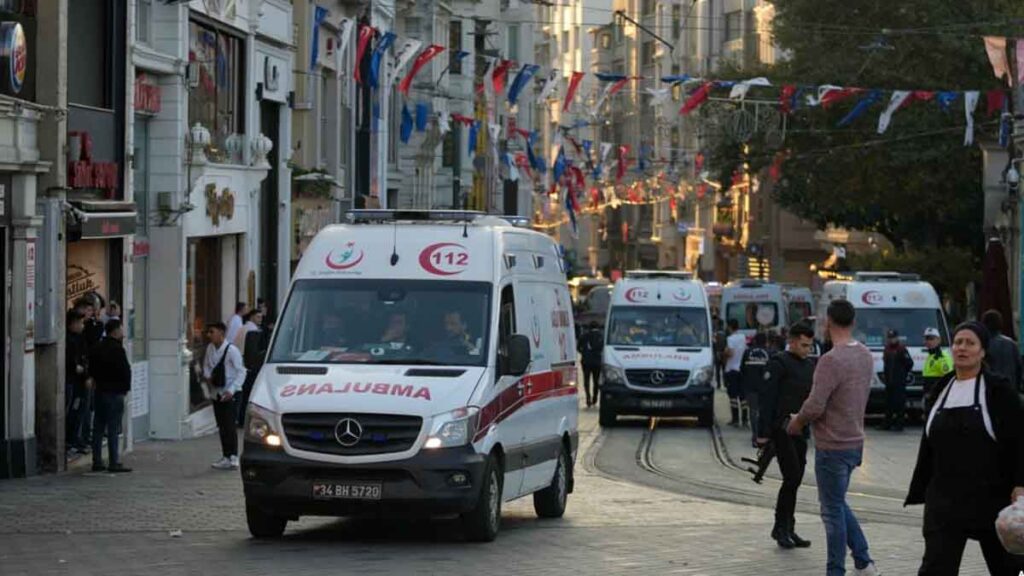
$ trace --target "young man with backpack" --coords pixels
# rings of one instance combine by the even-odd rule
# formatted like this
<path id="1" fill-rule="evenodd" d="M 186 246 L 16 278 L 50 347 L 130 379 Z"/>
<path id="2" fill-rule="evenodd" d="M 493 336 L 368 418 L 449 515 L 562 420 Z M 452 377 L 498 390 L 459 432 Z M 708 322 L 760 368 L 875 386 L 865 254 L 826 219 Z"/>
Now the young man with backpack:
<path id="1" fill-rule="evenodd" d="M 212 465 L 213 469 L 230 470 L 239 468 L 237 428 L 234 395 L 242 392 L 247 372 L 240 351 L 226 339 L 226 327 L 222 322 L 208 324 L 206 333 L 209 340 L 203 363 L 203 376 L 209 388 L 209 397 L 213 405 L 214 413 L 220 436 L 223 457 Z"/>

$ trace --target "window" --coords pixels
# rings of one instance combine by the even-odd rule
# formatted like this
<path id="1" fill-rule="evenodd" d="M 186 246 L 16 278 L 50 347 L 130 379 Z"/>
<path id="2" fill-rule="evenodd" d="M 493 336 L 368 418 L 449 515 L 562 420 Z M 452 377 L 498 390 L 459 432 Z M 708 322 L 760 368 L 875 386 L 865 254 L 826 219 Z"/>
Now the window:
<path id="1" fill-rule="evenodd" d="M 447 168 L 454 167 L 456 156 L 459 150 L 458 141 L 459 143 L 459 124 L 453 124 L 450 131 L 444 137 L 442 144 L 442 166 Z"/>
<path id="2" fill-rule="evenodd" d="M 609 345 L 677 347 L 709 347 L 709 339 L 706 308 L 644 307 L 630 307 L 613 308 L 611 315 L 607 336 Z"/>
<path id="3" fill-rule="evenodd" d="M 112 76 L 112 26 L 108 3 L 102 0 L 82 0 L 68 3 L 68 54 L 74 54 L 73 65 L 68 66 L 68 103 L 79 104 L 95 108 L 112 109 L 114 104 L 112 96 L 113 88 L 109 83 Z"/>
<path id="4" fill-rule="evenodd" d="M 600 43 L 600 47 L 603 49 L 609 49 L 611 46 L 611 34 L 607 33 L 601 34 Z"/>
<path id="5" fill-rule="evenodd" d="M 642 14 L 646 15 L 650 15 L 655 13 L 656 0 L 642 0 Z"/>
<path id="6" fill-rule="evenodd" d="M 208 153 L 214 161 L 228 161 L 231 156 L 241 157 L 228 151 L 229 146 L 233 148 L 237 145 L 229 139 L 233 136 L 244 133 L 242 57 L 242 43 L 238 38 L 194 21 L 190 25 L 190 39 L 189 62 L 199 67 L 199 85 L 189 93 L 189 126 L 200 123 L 211 132 L 211 145 Z"/>
<path id="7" fill-rule="evenodd" d="M 731 41 L 739 39 L 742 34 L 743 15 L 742 11 L 734 11 L 725 14 L 725 41 Z"/>
<path id="8" fill-rule="evenodd" d="M 507 38 L 508 42 L 507 51 L 507 57 L 514 60 L 518 60 L 519 56 L 519 35 L 520 31 L 518 25 L 509 25 L 507 29 Z"/>
<path id="9" fill-rule="evenodd" d="M 329 154 L 331 147 L 328 142 L 333 139 L 330 128 L 330 82 L 327 72 L 322 70 L 321 73 L 319 97 L 320 126 L 319 143 L 319 163 L 320 167 L 329 167 Z"/>
<path id="10" fill-rule="evenodd" d="M 498 330 L 498 348 L 500 352 L 497 357 L 498 370 L 495 375 L 496 380 L 506 373 L 505 366 L 502 365 L 507 357 L 503 353 L 506 349 L 507 344 L 511 338 L 516 332 L 516 324 L 514 294 L 512 286 L 506 286 L 501 293 L 501 301 Z"/>
<path id="11" fill-rule="evenodd" d="M 150 43 L 151 27 L 152 0 L 137 0 L 136 7 L 136 40 L 141 43 Z"/>
<path id="12" fill-rule="evenodd" d="M 449 73 L 453 75 L 460 75 L 462 72 L 462 62 L 457 56 L 462 49 L 462 20 L 453 20 L 450 22 L 449 37 Z"/>
<path id="13" fill-rule="evenodd" d="M 647 41 L 643 42 L 641 50 L 641 65 L 653 65 L 655 52 L 655 43 L 652 39 Z"/>
<path id="14" fill-rule="evenodd" d="M 579 26 L 575 26 L 573 36 L 574 34 L 574 44 L 573 48 L 576 50 L 579 50 L 581 46 L 581 32 Z"/>
<path id="15" fill-rule="evenodd" d="M 741 302 L 729 303 L 726 308 L 726 322 L 733 320 L 737 321 L 741 330 L 755 330 L 761 328 L 771 328 L 779 325 L 779 310 L 778 303 L 771 301 L 762 301 L 760 302 Z"/>
<path id="16" fill-rule="evenodd" d="M 681 34 L 682 14 L 681 6 L 677 4 L 672 6 L 672 24 L 673 36 L 678 39 Z"/>
<path id="17" fill-rule="evenodd" d="M 561 40 L 561 50 L 564 51 L 568 50 L 570 46 L 570 32 L 567 30 L 563 30 Z"/>
<path id="18" fill-rule="evenodd" d="M 898 331 L 905 346 L 918 347 L 924 346 L 923 335 L 925 329 L 931 327 L 936 328 L 940 331 L 943 345 L 948 345 L 949 339 L 943 319 L 941 310 L 925 308 L 857 308 L 854 338 L 872 348 L 884 348 L 888 330 Z"/>

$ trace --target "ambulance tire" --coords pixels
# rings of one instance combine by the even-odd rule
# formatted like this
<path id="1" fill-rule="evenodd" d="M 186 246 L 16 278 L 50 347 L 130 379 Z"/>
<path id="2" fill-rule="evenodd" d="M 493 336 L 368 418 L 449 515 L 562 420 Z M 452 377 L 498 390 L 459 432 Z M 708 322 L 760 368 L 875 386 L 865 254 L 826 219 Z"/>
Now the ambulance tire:
<path id="1" fill-rule="evenodd" d="M 601 427 L 612 427 L 616 425 L 617 421 L 617 415 L 609 406 L 603 395 L 599 404 L 599 423 Z"/>
<path id="2" fill-rule="evenodd" d="M 561 518 L 564 514 L 567 502 L 571 472 L 570 471 L 570 459 L 564 443 L 559 452 L 555 473 L 549 486 L 533 494 L 535 513 L 541 518 Z"/>
<path id="3" fill-rule="evenodd" d="M 288 520 L 285 518 L 268 513 L 256 505 L 246 504 L 246 517 L 249 530 L 253 538 L 262 539 L 280 538 L 284 533 Z"/>
<path id="4" fill-rule="evenodd" d="M 461 518 L 466 539 L 472 542 L 492 542 L 497 536 L 500 527 L 502 495 L 502 469 L 493 454 L 488 457 L 482 477 L 482 485 L 479 498 L 474 508 L 463 514 Z"/>
<path id="5" fill-rule="evenodd" d="M 701 412 L 698 416 L 698 426 L 704 428 L 711 428 L 714 424 L 715 420 L 714 409 L 713 405 Z"/>

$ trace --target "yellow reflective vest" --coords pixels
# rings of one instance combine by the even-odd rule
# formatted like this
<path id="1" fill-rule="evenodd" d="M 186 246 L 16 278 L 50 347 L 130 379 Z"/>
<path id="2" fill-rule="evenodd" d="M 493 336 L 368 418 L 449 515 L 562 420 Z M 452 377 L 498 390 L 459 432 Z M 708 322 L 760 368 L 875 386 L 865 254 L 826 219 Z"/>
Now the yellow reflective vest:
<path id="1" fill-rule="evenodd" d="M 923 367 L 922 374 L 923 378 L 935 378 L 943 376 L 953 370 L 953 364 L 950 352 L 946 350 L 942 350 L 941 354 L 937 356 L 929 352 L 926 357 Z"/>

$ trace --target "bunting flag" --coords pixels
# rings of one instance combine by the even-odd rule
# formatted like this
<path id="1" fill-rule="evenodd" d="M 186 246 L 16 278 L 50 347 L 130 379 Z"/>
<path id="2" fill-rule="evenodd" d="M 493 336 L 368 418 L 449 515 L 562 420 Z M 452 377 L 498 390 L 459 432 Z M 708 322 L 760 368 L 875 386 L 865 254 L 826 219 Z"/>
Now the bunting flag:
<path id="1" fill-rule="evenodd" d="M 873 90 L 860 100 L 854 108 L 839 122 L 837 126 L 842 127 L 847 126 L 862 115 L 866 110 L 880 101 L 882 94 L 880 90 Z"/>
<path id="2" fill-rule="evenodd" d="M 767 78 L 759 77 L 740 82 L 734 85 L 730 91 L 729 98 L 735 100 L 744 100 L 751 87 L 756 86 L 770 86 L 771 84 Z"/>
<path id="3" fill-rule="evenodd" d="M 586 161 L 588 166 L 593 166 L 592 149 L 593 143 L 591 140 L 583 139 L 582 145 L 584 152 Z"/>
<path id="4" fill-rule="evenodd" d="M 428 121 L 429 109 L 427 104 L 422 102 L 416 104 L 415 108 L 416 112 L 415 117 L 415 126 L 417 132 L 425 132 Z"/>
<path id="5" fill-rule="evenodd" d="M 675 75 L 663 76 L 660 80 L 664 83 L 674 84 L 686 82 L 692 78 L 689 74 L 682 74 L 680 75 Z"/>
<path id="6" fill-rule="evenodd" d="M 529 138 L 526 147 L 530 164 L 537 172 L 542 173 L 546 172 L 546 167 L 541 159 L 536 156 L 534 147 L 537 136 L 537 132 L 532 132 Z"/>
<path id="7" fill-rule="evenodd" d="M 884 134 L 887 130 L 893 114 L 906 102 L 911 95 L 911 91 L 897 90 L 892 93 L 888 106 L 879 117 L 878 126 L 877 130 L 879 134 Z"/>
<path id="8" fill-rule="evenodd" d="M 474 119 L 463 115 L 458 113 L 451 113 L 451 119 L 454 121 L 464 125 L 465 126 L 471 126 L 475 123 Z"/>
<path id="9" fill-rule="evenodd" d="M 672 92 L 672 88 L 662 88 L 658 89 L 652 88 L 645 88 L 646 92 L 651 96 L 650 105 L 652 107 L 657 107 L 663 105 L 671 98 Z"/>
<path id="10" fill-rule="evenodd" d="M 572 104 L 579 86 L 584 76 L 584 72 L 573 72 L 570 81 L 565 97 L 565 100 L 563 106 L 563 112 L 568 112 Z"/>
<path id="11" fill-rule="evenodd" d="M 603 143 L 603 141 L 600 145 L 600 162 L 604 163 L 613 147 L 613 144 L 609 143 Z"/>
<path id="12" fill-rule="evenodd" d="M 605 101 L 620 91 L 629 81 L 628 77 L 619 75 L 601 74 L 596 74 L 599 78 L 607 83 L 600 96 L 592 107 L 591 112 L 593 116 L 597 116 Z"/>
<path id="13" fill-rule="evenodd" d="M 629 150 L 629 145 L 620 145 L 618 148 L 618 159 L 616 173 L 616 183 L 620 183 L 626 173 L 627 165 L 627 157 Z"/>
<path id="14" fill-rule="evenodd" d="M 449 60 L 449 64 L 442 70 L 437 81 L 438 85 L 439 85 L 444 76 L 450 71 L 452 63 L 460 63 L 466 57 L 470 55 L 470 52 L 463 50 L 459 50 L 452 54 L 452 58 Z"/>
<path id="15" fill-rule="evenodd" d="M 339 29 L 336 35 L 337 46 L 335 50 L 335 68 L 340 81 L 341 75 L 340 73 L 343 68 L 344 57 L 351 40 L 351 37 L 355 22 L 353 19 L 346 18 L 342 18 L 339 24 Z"/>
<path id="16" fill-rule="evenodd" d="M 369 82 L 372 88 L 376 88 L 379 86 L 380 74 L 380 68 L 381 62 L 385 54 L 397 37 L 393 32 L 386 32 L 377 44 L 371 56 L 369 72 Z"/>
<path id="17" fill-rule="evenodd" d="M 798 93 L 797 86 L 793 85 L 784 85 L 781 90 L 779 99 L 781 113 L 789 115 L 797 106 L 797 101 Z"/>
<path id="18" fill-rule="evenodd" d="M 504 93 L 508 71 L 514 62 L 503 58 L 493 70 L 491 76 L 495 95 Z"/>
<path id="19" fill-rule="evenodd" d="M 366 52 L 375 32 L 374 28 L 364 24 L 359 24 L 359 36 L 353 75 L 357 83 L 361 85 L 363 81 L 361 74 L 362 64 Z"/>
<path id="20" fill-rule="evenodd" d="M 844 100 L 856 94 L 862 90 L 858 88 L 846 88 L 829 85 L 819 87 L 817 97 L 810 99 L 811 105 L 818 106 L 827 109 L 832 105 L 836 103 Z"/>
<path id="21" fill-rule="evenodd" d="M 707 101 L 709 97 L 713 82 L 705 82 L 696 90 L 690 94 L 680 110 L 680 115 L 687 115 Z"/>
<path id="22" fill-rule="evenodd" d="M 560 77 L 560 71 L 557 69 L 551 69 L 548 76 L 544 82 L 542 89 L 538 97 L 538 102 L 543 102 L 550 98 L 550 97 L 558 85 Z"/>
<path id="23" fill-rule="evenodd" d="M 312 73 L 318 64 L 319 59 L 320 27 L 330 13 L 327 9 L 316 5 L 313 15 L 310 55 L 309 71 Z"/>
<path id="24" fill-rule="evenodd" d="M 967 146 L 973 145 L 974 141 L 974 114 L 977 107 L 980 96 L 979 91 L 969 91 L 964 93 L 966 123 L 964 145 Z"/>
<path id="25" fill-rule="evenodd" d="M 396 52 L 396 65 L 392 73 L 396 76 L 400 75 L 418 53 L 422 47 L 422 41 L 413 39 L 405 39 Z"/>
<path id="26" fill-rule="evenodd" d="M 1003 110 L 1006 97 L 1006 93 L 1001 90 L 991 90 L 986 93 L 986 114 L 989 116 L 999 113 Z"/>
<path id="27" fill-rule="evenodd" d="M 443 110 L 438 112 L 438 127 L 439 131 L 442 136 L 446 135 L 451 130 L 450 123 L 450 116 L 448 110 Z"/>
<path id="28" fill-rule="evenodd" d="M 407 106 L 403 104 L 401 114 L 400 137 L 402 143 L 404 144 L 409 142 L 413 129 L 413 116 L 409 111 Z"/>
<path id="29" fill-rule="evenodd" d="M 1011 134 L 1012 122 L 1012 117 L 1009 113 L 1008 105 L 1008 101 L 1004 101 L 1004 106 L 1003 111 L 1000 117 L 999 136 L 999 144 L 1003 149 L 1008 147 Z"/>
<path id="30" fill-rule="evenodd" d="M 1005 37 L 987 36 L 983 38 L 986 51 L 995 76 L 1001 80 L 1005 78 L 1012 86 L 1012 78 L 1006 52 L 1007 40 Z"/>
<path id="31" fill-rule="evenodd" d="M 399 91 L 407 96 L 412 83 L 415 77 L 428 62 L 446 49 L 442 46 L 434 44 L 430 46 L 418 55 L 413 63 L 412 68 L 399 84 Z"/>
<path id="32" fill-rule="evenodd" d="M 508 171 L 508 179 L 514 182 L 519 180 L 519 175 L 513 155 L 510 153 L 505 153 L 503 158 L 506 167 Z"/>
<path id="33" fill-rule="evenodd" d="M 576 201 L 572 183 L 567 187 L 565 201 L 565 209 L 568 214 L 573 236 L 574 238 L 578 236 L 578 228 L 576 216 L 577 201 Z"/>
<path id="34" fill-rule="evenodd" d="M 470 156 L 474 156 L 477 146 L 478 132 L 480 127 L 480 123 L 474 120 L 470 125 L 468 140 L 468 152 Z"/>
<path id="35" fill-rule="evenodd" d="M 509 89 L 507 98 L 510 106 L 516 106 L 517 102 L 522 91 L 533 77 L 540 67 L 534 64 L 526 64 L 520 70 L 515 77 Z"/>
<path id="36" fill-rule="evenodd" d="M 560 146 L 553 164 L 553 181 L 556 182 L 560 181 L 565 172 L 567 165 L 564 151 L 564 147 Z"/>
<path id="37" fill-rule="evenodd" d="M 937 92 L 936 99 L 942 111 L 947 112 L 951 109 L 952 104 L 956 101 L 959 96 L 957 92 L 945 92 Z"/>

